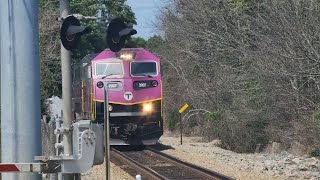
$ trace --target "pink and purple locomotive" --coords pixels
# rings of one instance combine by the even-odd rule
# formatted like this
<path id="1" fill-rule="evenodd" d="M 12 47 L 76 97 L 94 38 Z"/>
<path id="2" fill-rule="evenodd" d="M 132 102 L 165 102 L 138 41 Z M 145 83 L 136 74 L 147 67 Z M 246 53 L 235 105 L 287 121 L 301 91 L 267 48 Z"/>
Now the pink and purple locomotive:
<path id="1" fill-rule="evenodd" d="M 116 53 L 109 50 L 105 50 L 100 53 L 87 55 L 82 61 L 80 66 L 76 68 L 73 77 L 73 110 L 79 119 L 90 119 L 98 123 L 102 123 L 104 116 L 104 89 L 96 87 L 98 82 L 108 83 L 109 95 L 110 129 L 110 141 L 111 145 L 148 145 L 155 144 L 163 133 L 162 104 L 162 87 L 160 65 L 160 59 L 153 54 L 146 50 L 141 48 L 126 48 Z"/>

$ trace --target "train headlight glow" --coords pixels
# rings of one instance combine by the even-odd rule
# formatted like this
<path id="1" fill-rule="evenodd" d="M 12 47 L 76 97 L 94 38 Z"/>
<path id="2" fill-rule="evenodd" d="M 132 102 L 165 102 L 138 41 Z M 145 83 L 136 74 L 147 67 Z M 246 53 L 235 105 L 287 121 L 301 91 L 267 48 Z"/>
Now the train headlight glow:
<path id="1" fill-rule="evenodd" d="M 121 54 L 120 57 L 121 59 L 128 60 L 132 60 L 133 58 L 133 54 L 127 53 L 125 54 Z"/>
<path id="2" fill-rule="evenodd" d="M 109 111 L 112 111 L 113 109 L 113 108 L 110 104 L 109 106 Z"/>
<path id="3" fill-rule="evenodd" d="M 151 103 L 145 103 L 147 104 L 143 104 L 143 111 L 146 112 L 151 112 L 153 108 Z"/>

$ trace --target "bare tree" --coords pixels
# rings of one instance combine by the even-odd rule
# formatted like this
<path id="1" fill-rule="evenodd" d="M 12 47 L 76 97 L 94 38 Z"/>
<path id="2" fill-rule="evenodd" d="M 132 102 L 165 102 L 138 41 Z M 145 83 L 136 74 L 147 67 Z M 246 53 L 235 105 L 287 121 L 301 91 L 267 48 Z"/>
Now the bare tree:
<path id="1" fill-rule="evenodd" d="M 45 99 L 53 95 L 57 95 L 61 94 L 61 76 L 60 53 L 59 22 L 56 20 L 59 15 L 59 8 L 58 10 L 59 0 L 43 0 L 40 5 L 39 14 L 40 49 L 41 71 L 41 95 L 42 113 L 45 113 L 45 102 L 44 104 Z"/>
<path id="2" fill-rule="evenodd" d="M 319 17 L 319 2 L 315 1 L 303 1 L 297 0 L 283 1 L 268 0 L 260 6 L 263 11 L 257 13 L 257 17 L 252 20 L 252 33 L 257 39 L 255 44 L 257 48 L 255 52 L 251 51 L 255 60 L 257 69 L 255 70 L 263 83 L 263 88 L 267 90 L 269 98 L 273 105 L 271 108 L 278 117 L 272 122 L 273 130 L 270 134 L 277 134 L 281 137 L 288 138 L 294 138 L 291 134 L 295 134 L 292 129 L 293 122 L 298 120 L 306 122 L 306 119 L 314 119 L 314 113 L 318 112 L 319 100 L 319 47 Z M 286 135 L 280 133 L 284 128 Z M 273 132 L 278 130 L 278 134 Z"/>
<path id="3" fill-rule="evenodd" d="M 210 137 L 226 138 L 223 144 L 227 147 L 241 151 L 253 150 L 256 143 L 265 143 L 270 140 L 289 143 L 296 135 L 295 122 L 304 118 L 314 119 L 319 103 L 319 21 L 319 3 L 315 1 L 291 0 L 270 0 L 240 1 L 236 3 L 232 1 L 216 0 L 195 1 L 191 0 L 171 0 L 169 6 L 163 9 L 159 18 L 158 28 L 164 32 L 165 43 L 160 52 L 168 69 L 165 84 L 166 109 L 170 110 L 186 101 L 192 104 L 194 109 L 202 109 L 212 113 L 198 114 L 192 117 L 198 118 L 186 118 L 184 123 L 187 127 L 198 126 L 202 127 L 201 132 Z"/>

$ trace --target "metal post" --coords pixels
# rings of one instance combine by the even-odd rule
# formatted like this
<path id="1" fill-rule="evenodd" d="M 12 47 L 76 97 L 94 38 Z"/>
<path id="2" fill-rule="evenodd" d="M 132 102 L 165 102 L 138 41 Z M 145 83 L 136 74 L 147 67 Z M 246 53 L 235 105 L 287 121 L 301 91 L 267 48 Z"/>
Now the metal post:
<path id="1" fill-rule="evenodd" d="M 56 121 L 55 128 L 56 129 L 57 129 L 61 128 L 62 116 L 63 112 L 61 110 L 61 117 L 56 116 L 55 121 Z M 57 173 L 57 180 L 63 180 L 63 174 L 61 173 Z M 56 143 L 60 143 L 60 134 L 56 134 Z M 60 154 L 59 148 L 56 148 L 56 156 L 59 156 Z"/>
<path id="2" fill-rule="evenodd" d="M 182 120 L 181 113 L 179 113 L 180 123 L 180 138 L 181 136 L 180 140 L 181 146 L 182 144 Z"/>
<path id="3" fill-rule="evenodd" d="M 105 83 L 104 88 L 104 125 L 105 149 L 105 162 L 106 176 L 106 180 L 110 180 L 110 143 L 109 141 L 110 139 L 109 134 L 110 136 L 109 129 L 109 109 L 108 92 L 108 83 Z"/>
<path id="4" fill-rule="evenodd" d="M 30 0 L 26 1 L 14 0 L 8 1 L 0 1 L 0 19 L 1 25 L 0 32 L 1 40 L 0 44 L 1 74 L 1 111 L 6 113 L 1 113 L 1 157 L 2 163 L 30 163 L 34 162 L 34 156 L 41 155 L 41 138 L 40 128 L 41 124 L 40 109 L 40 71 L 39 48 L 38 11 L 38 0 Z M 40 180 L 42 176 L 36 173 L 2 173 L 2 179 L 9 180 Z"/>
<path id="5" fill-rule="evenodd" d="M 71 126 L 73 118 L 72 111 L 72 96 L 71 63 L 71 58 L 70 51 L 66 50 L 61 43 L 61 61 L 62 83 L 62 88 L 63 110 L 63 128 L 69 129 Z M 64 154 L 66 156 L 71 156 L 73 152 L 72 149 L 72 138 L 71 133 L 72 132 L 68 131 L 63 134 L 63 138 Z M 60 9 L 61 17 L 64 18 L 68 16 L 69 14 L 69 4 L 70 6 L 69 0 L 60 0 Z M 73 179 L 74 175 L 72 174 L 67 174 L 63 176 L 65 180 Z"/>

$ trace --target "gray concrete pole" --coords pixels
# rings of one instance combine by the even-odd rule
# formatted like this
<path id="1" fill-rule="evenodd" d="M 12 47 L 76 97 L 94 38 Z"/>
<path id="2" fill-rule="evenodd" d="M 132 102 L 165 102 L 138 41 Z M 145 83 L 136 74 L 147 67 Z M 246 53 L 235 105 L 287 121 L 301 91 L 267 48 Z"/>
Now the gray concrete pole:
<path id="1" fill-rule="evenodd" d="M 0 1 L 0 34 L 1 38 L 0 47 L 1 73 L 1 130 L 1 157 L 2 163 L 29 163 L 34 162 L 34 156 L 41 156 L 40 111 L 40 71 L 39 48 L 38 11 L 38 0 L 11 0 L 7 1 Z M 2 179 L 7 180 L 40 180 L 42 176 L 36 173 L 2 173 Z"/>
<path id="2" fill-rule="evenodd" d="M 61 43 L 61 60 L 62 82 L 62 88 L 63 110 L 63 127 L 66 128 L 70 128 L 70 127 L 72 123 L 72 100 L 72 90 L 71 69 L 71 60 L 70 51 L 66 50 Z M 66 132 L 68 133 L 64 133 L 63 137 L 64 149 L 64 154 L 67 155 L 72 155 L 72 149 L 71 132 Z M 63 17 L 64 18 L 68 16 L 69 5 L 69 1 L 67 0 L 60 0 L 60 9 L 61 17 Z"/>
<path id="3" fill-rule="evenodd" d="M 73 119 L 72 110 L 72 84 L 71 63 L 71 58 L 70 51 L 66 50 L 61 43 L 61 61 L 62 83 L 62 88 L 63 110 L 63 127 L 66 128 L 70 128 L 72 124 Z M 72 135 L 71 131 L 69 132 L 65 132 L 63 135 L 63 140 L 64 154 L 65 156 L 69 156 L 73 154 L 72 143 Z M 70 5 L 69 0 L 60 0 L 60 13 L 62 18 L 68 17 L 69 13 L 69 7 Z M 64 180 L 70 180 L 75 179 L 74 174 L 64 174 Z"/>

